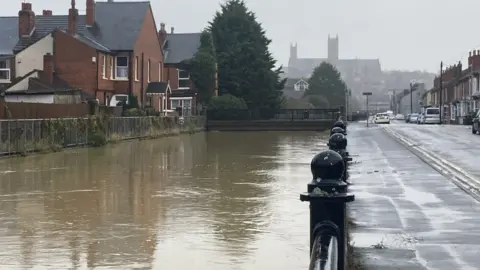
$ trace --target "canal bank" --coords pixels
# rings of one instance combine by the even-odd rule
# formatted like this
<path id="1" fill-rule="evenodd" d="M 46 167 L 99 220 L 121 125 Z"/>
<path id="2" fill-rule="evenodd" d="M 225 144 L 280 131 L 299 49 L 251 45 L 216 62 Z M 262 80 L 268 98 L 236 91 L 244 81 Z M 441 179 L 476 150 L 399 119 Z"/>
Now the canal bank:
<path id="1" fill-rule="evenodd" d="M 54 152 L 66 148 L 82 146 L 101 146 L 106 144 L 125 140 L 140 139 L 151 139 L 182 134 L 199 132 L 205 130 L 205 118 L 201 116 L 187 117 L 181 119 L 170 117 L 110 117 L 101 115 L 84 118 L 42 119 L 8 120 L 0 120 L 0 155 L 25 155 L 31 153 Z"/>

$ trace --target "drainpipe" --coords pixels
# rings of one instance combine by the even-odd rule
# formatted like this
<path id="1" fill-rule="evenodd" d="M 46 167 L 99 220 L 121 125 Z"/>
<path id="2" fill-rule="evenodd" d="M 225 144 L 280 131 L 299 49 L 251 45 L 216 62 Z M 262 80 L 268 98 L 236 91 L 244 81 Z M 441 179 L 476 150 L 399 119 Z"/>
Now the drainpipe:
<path id="1" fill-rule="evenodd" d="M 142 106 L 140 107 L 144 108 L 145 107 L 144 100 L 144 63 L 144 53 L 142 52 L 142 66 L 141 72 L 142 76 L 141 77 L 141 92 L 140 90 L 141 100 Z"/>

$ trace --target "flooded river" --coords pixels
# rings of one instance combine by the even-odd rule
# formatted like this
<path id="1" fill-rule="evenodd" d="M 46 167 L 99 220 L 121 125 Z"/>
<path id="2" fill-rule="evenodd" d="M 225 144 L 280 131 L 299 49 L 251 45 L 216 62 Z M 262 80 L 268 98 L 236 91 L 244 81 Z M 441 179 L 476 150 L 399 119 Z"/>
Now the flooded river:
<path id="1" fill-rule="evenodd" d="M 299 202 L 299 193 L 304 191 L 310 178 L 309 165 L 312 156 L 326 146 L 319 133 L 285 132 L 230 133 L 218 132 L 151 140 L 126 142 L 101 148 L 77 149 L 51 154 L 0 160 L 0 269 L 157 269 L 166 270 L 189 269 L 207 270 L 244 269 L 308 269 L 308 204 Z"/>

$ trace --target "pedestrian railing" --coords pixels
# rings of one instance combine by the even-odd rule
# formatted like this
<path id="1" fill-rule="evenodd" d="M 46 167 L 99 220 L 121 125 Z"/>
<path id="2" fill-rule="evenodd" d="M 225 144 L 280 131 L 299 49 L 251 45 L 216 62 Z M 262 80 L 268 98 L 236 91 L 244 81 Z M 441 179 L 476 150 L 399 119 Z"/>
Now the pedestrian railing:
<path id="1" fill-rule="evenodd" d="M 253 121 L 257 120 L 284 121 L 293 121 L 324 120 L 336 120 L 339 113 L 339 109 L 269 109 L 267 108 L 263 109 L 258 109 L 207 109 L 207 119 L 210 121 Z"/>
<path id="2" fill-rule="evenodd" d="M 337 121 L 334 125 L 331 136 L 328 143 L 329 149 L 318 154 L 312 159 L 311 168 L 313 179 L 307 186 L 307 192 L 300 195 L 300 201 L 310 201 L 310 270 L 325 270 L 329 269 L 346 270 L 347 252 L 347 246 L 348 242 L 347 237 L 346 203 L 354 201 L 354 195 L 347 193 L 347 164 L 351 159 L 346 149 L 347 144 L 346 133 L 346 125 L 341 121 Z"/>
<path id="3" fill-rule="evenodd" d="M 176 117 L 119 117 L 93 116 L 86 118 L 37 119 L 0 120 L 0 155 L 16 154 L 29 152 L 44 151 L 54 148 L 59 148 L 86 145 L 91 144 L 94 137 L 104 136 L 106 141 L 113 140 L 123 140 L 150 137 L 155 137 L 179 131 L 187 131 L 191 129 L 204 127 L 206 119 L 202 116 L 196 116 L 180 118 Z"/>

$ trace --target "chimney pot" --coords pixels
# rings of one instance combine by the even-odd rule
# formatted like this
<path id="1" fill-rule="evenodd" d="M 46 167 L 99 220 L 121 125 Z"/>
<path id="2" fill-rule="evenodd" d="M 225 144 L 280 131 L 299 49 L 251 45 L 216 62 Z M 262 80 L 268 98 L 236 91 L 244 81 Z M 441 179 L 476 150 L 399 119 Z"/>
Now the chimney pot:
<path id="1" fill-rule="evenodd" d="M 68 22 L 68 27 L 67 32 L 72 35 L 75 35 L 77 32 L 77 28 L 78 20 L 77 22 L 78 16 L 78 11 L 75 7 L 76 3 L 75 4 L 75 0 L 72 0 L 71 3 L 71 8 L 69 9 Z"/>
<path id="2" fill-rule="evenodd" d="M 95 1 L 93 0 L 86 0 L 86 25 L 94 25 L 95 21 Z"/>
<path id="3" fill-rule="evenodd" d="M 18 29 L 19 37 L 29 36 L 33 29 L 34 29 L 35 23 L 35 14 L 32 10 L 32 6 L 31 3 L 22 3 L 21 9 L 18 13 Z"/>
<path id="4" fill-rule="evenodd" d="M 160 29 L 158 33 L 158 39 L 161 46 L 165 43 L 167 33 L 166 32 L 165 27 L 165 23 L 161 23 L 160 25 Z"/>

